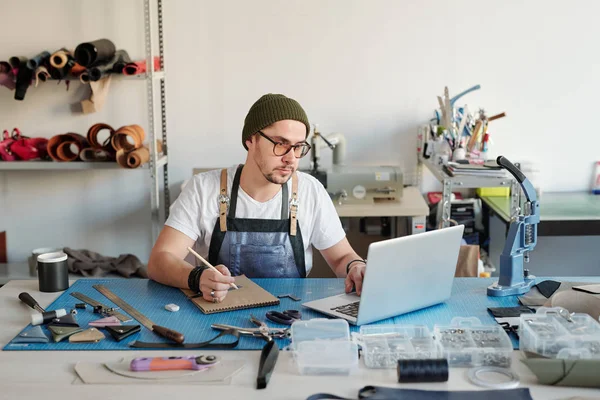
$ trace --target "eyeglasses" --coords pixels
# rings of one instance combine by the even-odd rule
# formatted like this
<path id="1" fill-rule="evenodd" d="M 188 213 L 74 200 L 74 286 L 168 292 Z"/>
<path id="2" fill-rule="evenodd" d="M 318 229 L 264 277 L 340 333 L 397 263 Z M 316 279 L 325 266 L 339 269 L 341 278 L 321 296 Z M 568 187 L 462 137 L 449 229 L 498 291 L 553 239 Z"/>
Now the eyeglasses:
<path id="1" fill-rule="evenodd" d="M 302 158 L 310 151 L 311 147 L 308 143 L 304 142 L 293 145 L 286 143 L 277 142 L 272 139 L 266 135 L 261 131 L 257 131 L 260 135 L 269 141 L 274 145 L 273 149 L 273 153 L 277 156 L 282 156 L 286 154 L 293 148 L 294 150 L 294 154 L 296 158 Z"/>

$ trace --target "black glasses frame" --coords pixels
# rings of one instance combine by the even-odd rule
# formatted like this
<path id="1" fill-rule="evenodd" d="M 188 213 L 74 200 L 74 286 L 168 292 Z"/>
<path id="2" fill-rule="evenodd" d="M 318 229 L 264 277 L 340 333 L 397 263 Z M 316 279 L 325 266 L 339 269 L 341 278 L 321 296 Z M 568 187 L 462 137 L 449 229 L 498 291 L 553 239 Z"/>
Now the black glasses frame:
<path id="1" fill-rule="evenodd" d="M 311 148 L 311 146 L 309 143 L 305 142 L 293 145 L 275 141 L 261 131 L 257 131 L 260 135 L 272 143 L 273 143 L 273 151 L 274 155 L 279 156 L 283 156 L 290 152 L 293 147 L 294 150 L 294 156 L 299 159 L 307 155 Z M 282 154 L 278 154 L 276 150 L 278 145 L 282 147 L 287 148 Z M 296 153 L 296 148 L 300 148 L 303 149 L 299 157 Z"/>

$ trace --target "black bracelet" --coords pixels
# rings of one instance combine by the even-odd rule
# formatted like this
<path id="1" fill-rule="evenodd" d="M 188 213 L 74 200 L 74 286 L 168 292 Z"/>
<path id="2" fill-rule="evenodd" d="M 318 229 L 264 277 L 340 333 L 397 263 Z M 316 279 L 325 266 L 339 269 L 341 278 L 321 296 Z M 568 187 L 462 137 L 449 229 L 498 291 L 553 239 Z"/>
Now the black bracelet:
<path id="1" fill-rule="evenodd" d="M 201 292 L 200 291 L 200 279 L 203 272 L 207 269 L 209 269 L 209 267 L 202 265 L 203 266 L 198 266 L 191 270 L 188 276 L 188 287 L 193 291 L 197 293 Z"/>
<path id="2" fill-rule="evenodd" d="M 362 262 L 366 264 L 366 260 L 364 259 L 354 259 L 356 260 L 352 260 L 347 264 L 346 269 L 347 274 L 349 273 L 350 267 L 353 262 Z"/>

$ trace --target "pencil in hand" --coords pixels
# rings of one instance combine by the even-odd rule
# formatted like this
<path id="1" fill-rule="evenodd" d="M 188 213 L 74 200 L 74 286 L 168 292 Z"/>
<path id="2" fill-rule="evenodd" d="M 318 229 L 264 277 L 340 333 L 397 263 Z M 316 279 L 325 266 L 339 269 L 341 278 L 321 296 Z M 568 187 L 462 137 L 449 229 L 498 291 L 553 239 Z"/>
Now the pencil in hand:
<path id="1" fill-rule="evenodd" d="M 208 267 L 213 270 L 217 272 L 219 275 L 223 276 L 223 274 L 206 260 L 191 248 L 189 247 L 186 249 L 195 256 Z M 237 285 L 236 286 L 233 282 L 229 285 L 235 289 L 239 289 Z"/>

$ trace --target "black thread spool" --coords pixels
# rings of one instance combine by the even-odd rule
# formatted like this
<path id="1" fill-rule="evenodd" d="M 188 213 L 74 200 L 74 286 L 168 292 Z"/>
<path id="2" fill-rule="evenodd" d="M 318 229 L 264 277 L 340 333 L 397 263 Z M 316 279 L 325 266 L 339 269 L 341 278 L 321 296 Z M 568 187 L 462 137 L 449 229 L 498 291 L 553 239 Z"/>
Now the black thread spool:
<path id="1" fill-rule="evenodd" d="M 448 363 L 447 359 L 415 359 L 411 360 L 398 360 L 397 367 L 398 382 L 401 383 L 438 382 L 443 382 L 448 381 Z"/>

